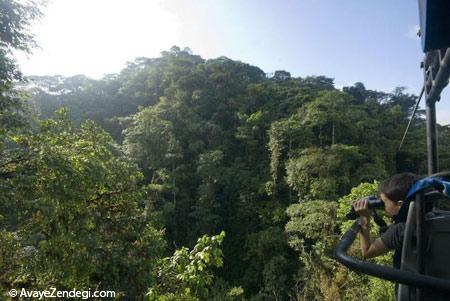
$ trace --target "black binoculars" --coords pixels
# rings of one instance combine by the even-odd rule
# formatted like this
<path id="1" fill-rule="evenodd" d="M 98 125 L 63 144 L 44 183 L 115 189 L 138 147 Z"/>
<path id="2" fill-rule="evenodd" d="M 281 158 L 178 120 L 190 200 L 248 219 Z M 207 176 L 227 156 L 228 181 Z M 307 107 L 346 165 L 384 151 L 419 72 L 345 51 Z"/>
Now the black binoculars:
<path id="1" fill-rule="evenodd" d="M 366 198 L 368 202 L 368 207 L 369 209 L 384 208 L 384 202 L 381 200 L 373 196 L 370 196 Z M 359 217 L 358 212 L 357 214 L 352 204 L 350 211 L 346 214 L 346 218 L 351 220 L 356 219 Z"/>

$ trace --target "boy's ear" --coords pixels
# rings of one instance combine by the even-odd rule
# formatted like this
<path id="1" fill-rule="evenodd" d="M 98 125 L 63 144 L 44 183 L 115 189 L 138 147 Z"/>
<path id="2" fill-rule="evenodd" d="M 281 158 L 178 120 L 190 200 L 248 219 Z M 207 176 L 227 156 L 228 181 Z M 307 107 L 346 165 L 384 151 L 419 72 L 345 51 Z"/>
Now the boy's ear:
<path id="1" fill-rule="evenodd" d="M 400 199 L 397 203 L 399 207 L 400 205 L 400 208 L 403 204 L 403 201 L 401 200 Z"/>

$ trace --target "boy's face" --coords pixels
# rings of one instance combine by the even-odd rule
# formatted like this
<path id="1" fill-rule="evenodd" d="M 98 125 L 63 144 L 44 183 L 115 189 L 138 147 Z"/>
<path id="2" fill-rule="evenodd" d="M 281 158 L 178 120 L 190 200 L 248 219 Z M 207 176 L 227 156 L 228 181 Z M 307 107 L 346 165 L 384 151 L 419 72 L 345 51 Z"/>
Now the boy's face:
<path id="1" fill-rule="evenodd" d="M 386 215 L 392 218 L 393 217 L 398 214 L 403 202 L 402 201 L 394 202 L 383 193 L 381 193 L 380 196 L 381 199 L 384 203 L 385 207 L 385 211 Z"/>

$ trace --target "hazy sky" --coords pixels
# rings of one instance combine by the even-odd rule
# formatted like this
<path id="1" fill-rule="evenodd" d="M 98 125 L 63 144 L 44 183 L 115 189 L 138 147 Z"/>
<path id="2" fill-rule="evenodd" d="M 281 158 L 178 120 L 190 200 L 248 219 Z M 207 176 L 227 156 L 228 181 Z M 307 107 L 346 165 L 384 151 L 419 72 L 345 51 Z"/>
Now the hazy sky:
<path id="1" fill-rule="evenodd" d="M 267 72 L 286 70 L 294 76 L 323 75 L 334 78 L 337 87 L 347 86 L 359 81 L 364 83 L 367 88 L 390 92 L 397 86 L 406 86 L 408 93 L 418 94 L 422 83 L 423 75 L 419 65 L 423 55 L 416 32 L 418 27 L 418 1 L 413 0 L 258 0 L 54 0 L 49 0 L 44 17 L 33 29 L 40 47 L 29 57 L 20 56 L 19 62 L 25 74 L 51 75 L 56 74 L 67 75 L 83 74 L 98 78 L 104 74 L 120 72 L 126 62 L 140 56 L 155 57 L 172 46 L 188 47 L 205 59 L 225 56 L 257 66 Z M 438 106 L 438 122 L 450 124 L 450 100 L 446 92 Z"/>

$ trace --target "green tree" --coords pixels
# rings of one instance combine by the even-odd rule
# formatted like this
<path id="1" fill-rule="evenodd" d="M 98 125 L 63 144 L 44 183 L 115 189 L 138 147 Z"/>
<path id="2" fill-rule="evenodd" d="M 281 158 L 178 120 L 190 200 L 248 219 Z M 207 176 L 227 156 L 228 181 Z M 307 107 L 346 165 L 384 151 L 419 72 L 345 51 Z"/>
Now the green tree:
<path id="1" fill-rule="evenodd" d="M 330 147 L 322 149 L 318 148 L 310 148 L 303 151 L 297 156 L 289 160 L 286 166 L 287 172 L 287 182 L 298 194 L 300 200 L 332 200 L 348 192 L 354 186 L 362 180 L 368 178 L 372 180 L 379 177 L 384 174 L 383 166 L 369 163 L 357 146 L 349 146 L 337 144 Z M 372 171 L 372 174 L 367 174 L 368 171 Z"/>
<path id="2" fill-rule="evenodd" d="M 205 300 L 210 299 L 211 293 L 211 287 L 213 286 L 214 274 L 210 269 L 223 267 L 223 254 L 220 248 L 226 233 L 222 231 L 219 235 L 210 237 L 205 235 L 198 239 L 196 244 L 190 251 L 186 248 L 182 248 L 175 251 L 173 256 L 164 258 L 159 262 L 159 267 L 157 271 L 157 282 L 149 289 L 148 300 L 162 301 L 177 300 Z"/>
<path id="3" fill-rule="evenodd" d="M 34 1 L 22 2 L 11 0 L 0 0 L 0 22 L 1 26 L 0 31 L 0 148 L 3 148 L 3 143 L 6 135 L 9 131 L 17 128 L 23 126 L 24 118 L 24 107 L 23 98 L 20 92 L 13 88 L 13 82 L 22 80 L 22 76 L 16 65 L 12 55 L 13 50 L 25 51 L 29 53 L 35 45 L 34 37 L 29 31 L 31 23 L 41 15 L 40 8 Z"/>
<path id="4" fill-rule="evenodd" d="M 304 106 L 299 113 L 299 118 L 302 124 L 313 129 L 319 139 L 319 146 L 332 145 L 336 143 L 346 144 L 353 140 L 355 135 L 354 130 L 354 125 L 357 120 L 363 119 L 364 115 L 363 111 L 358 107 L 352 105 L 351 98 L 348 94 L 336 90 L 332 91 L 327 91 L 322 93 L 313 101 Z"/>
<path id="5" fill-rule="evenodd" d="M 164 249 L 163 233 L 155 229 L 143 213 L 142 206 L 145 196 L 139 186 L 142 176 L 122 155 L 110 136 L 91 122 L 84 122 L 78 130 L 68 121 L 67 114 L 62 110 L 55 118 L 41 122 L 35 132 L 14 137 L 18 149 L 29 150 L 27 160 L 17 164 L 14 177 L 1 181 L 1 217 L 2 229 L 0 239 L 3 243 L 1 249 L 2 261 L 0 265 L 2 290 L 20 287 L 45 288 L 52 286 L 62 289 L 84 289 L 91 288 L 114 289 L 119 295 L 135 298 L 142 296 L 152 279 L 151 272 Z"/>

